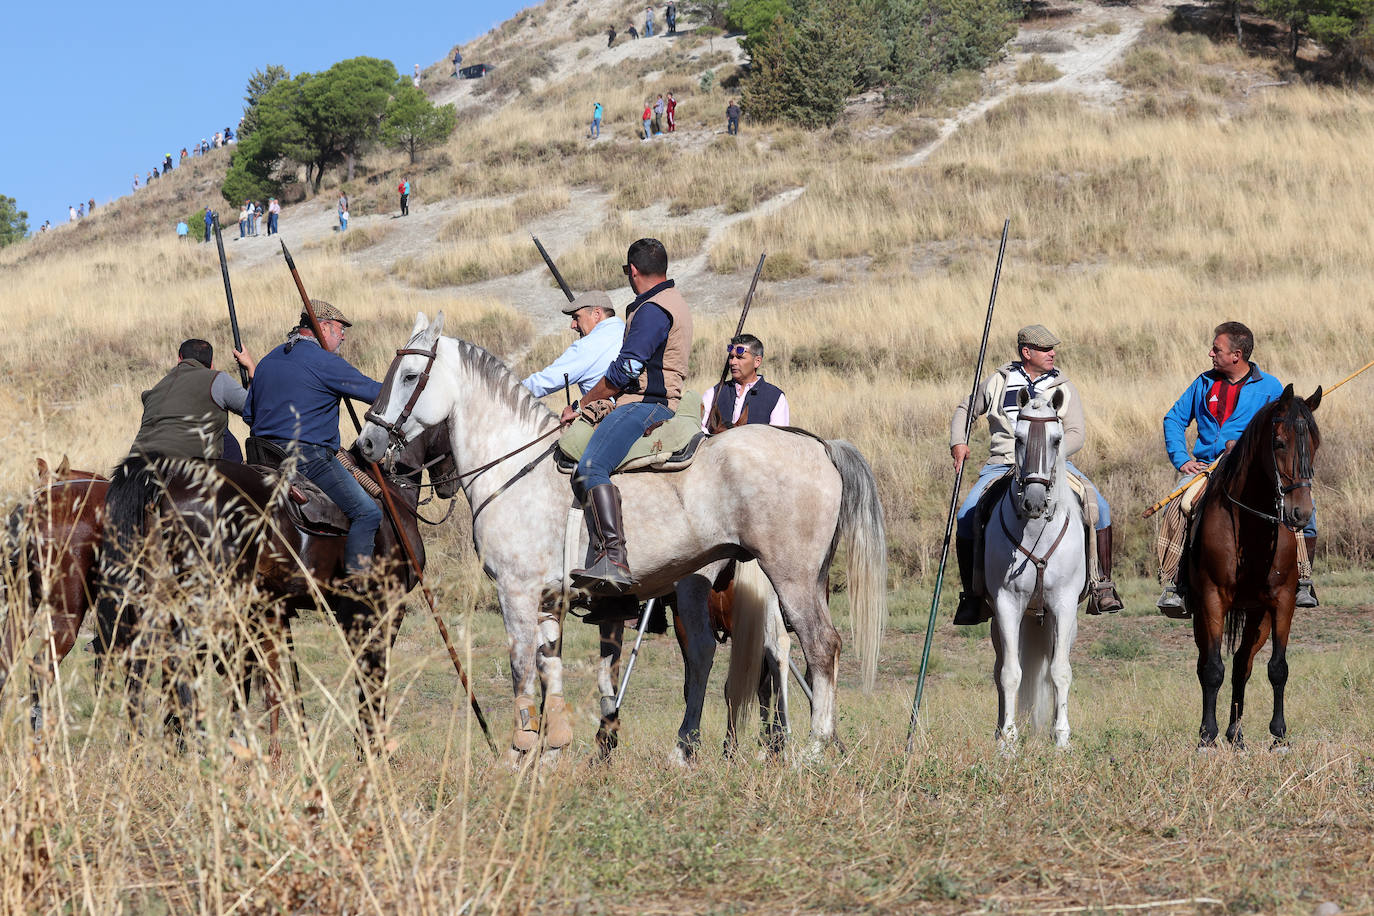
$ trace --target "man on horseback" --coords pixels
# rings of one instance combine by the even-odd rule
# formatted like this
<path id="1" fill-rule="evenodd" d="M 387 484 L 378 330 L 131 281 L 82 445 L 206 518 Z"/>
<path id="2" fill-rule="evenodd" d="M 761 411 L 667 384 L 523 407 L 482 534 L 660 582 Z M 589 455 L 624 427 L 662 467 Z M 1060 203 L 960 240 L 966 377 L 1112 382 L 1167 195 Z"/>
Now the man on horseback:
<path id="1" fill-rule="evenodd" d="M 609 478 L 636 440 L 675 414 L 683 389 L 691 352 L 692 318 L 688 305 L 667 275 L 668 259 L 664 245 L 658 239 L 642 238 L 630 245 L 623 270 L 636 297 L 627 309 L 625 339 L 604 376 L 574 404 L 562 410 L 561 421 L 566 426 L 586 407 L 615 398 L 615 407 L 598 422 L 572 478 L 572 487 L 584 510 L 595 560 L 588 568 L 571 572 L 573 585 L 603 596 L 622 594 L 635 585 L 627 563 L 622 524 L 620 494 Z"/>
<path id="2" fill-rule="evenodd" d="M 708 433 L 716 434 L 730 428 L 751 423 L 784 426 L 790 425 L 790 408 L 782 390 L 764 380 L 759 371 L 765 351 L 762 342 L 752 334 L 740 334 L 732 339 L 727 347 L 727 360 L 730 377 L 730 383 L 723 382 L 702 394 L 702 430 Z"/>
<path id="3" fill-rule="evenodd" d="M 1179 487 L 1206 471 L 1238 439 L 1258 411 L 1282 394 L 1283 384 L 1253 363 L 1254 334 L 1241 322 L 1229 321 L 1216 326 L 1210 353 L 1213 368 L 1198 375 L 1163 418 L 1164 442 L 1171 462 L 1180 474 Z M 1183 496 L 1175 498 L 1165 511 L 1158 543 L 1162 592 L 1156 606 L 1166 616 L 1180 618 L 1188 616 L 1177 583 L 1178 568 L 1186 526 Z M 1308 563 L 1299 580 L 1297 599 L 1298 607 L 1317 607 L 1309 560 L 1315 554 L 1317 533 L 1313 515 L 1303 533 Z M 1197 437 L 1190 456 L 1187 445 L 1186 429 L 1195 422 Z"/>
<path id="4" fill-rule="evenodd" d="M 345 573 L 354 579 L 365 571 L 373 553 L 376 534 L 382 520 L 381 509 L 335 455 L 339 448 L 340 398 L 348 397 L 370 403 L 377 399 L 382 385 L 359 371 L 337 353 L 351 324 L 339 309 L 324 300 L 311 300 L 324 340 L 317 340 L 310 328 L 309 317 L 304 311 L 284 342 L 258 361 L 248 392 L 245 419 L 249 422 L 253 436 L 265 439 L 287 453 L 299 453 L 298 471 L 321 488 L 351 520 L 345 548 Z"/>
<path id="5" fill-rule="evenodd" d="M 571 318 L 571 328 L 579 337 L 551 365 L 523 379 L 522 383 L 536 397 L 541 398 L 564 387 L 565 379 L 585 394 L 604 376 L 612 360 L 620 352 L 625 332 L 625 322 L 617 317 L 608 295 L 602 291 L 590 291 L 577 297 L 561 311 Z"/>
<path id="6" fill-rule="evenodd" d="M 247 391 L 227 373 L 213 368 L 213 346 L 202 339 L 187 339 L 178 348 L 178 362 L 164 378 L 142 394 L 143 412 L 140 427 L 129 453 L 145 457 L 218 458 L 227 456 L 232 460 L 241 460 L 237 441 L 227 433 L 227 415 L 230 410 L 242 417 Z M 253 361 L 244 350 L 235 355 L 251 373 Z"/>
<path id="7" fill-rule="evenodd" d="M 959 510 L 957 519 L 956 552 L 963 588 L 953 623 L 960 626 L 985 622 L 990 617 L 981 597 L 973 594 L 976 508 L 989 484 L 1006 474 L 1015 457 L 1015 428 L 1019 411 L 1018 398 L 1023 389 L 1031 397 L 1047 398 L 1055 388 L 1063 389 L 1067 395 L 1058 413 L 1064 424 L 1063 453 L 1072 456 L 1085 442 L 1085 419 L 1082 403 L 1075 386 L 1054 365 L 1059 339 L 1041 325 L 1030 325 L 1018 331 L 1017 349 L 1020 359 L 998 367 L 980 391 L 971 409 L 967 398 L 956 408 L 951 425 L 951 452 L 957 470 L 971 453 L 964 436 L 967 412 L 972 409 L 975 416 L 987 414 L 991 437 L 989 458 Z M 1090 585 L 1088 614 L 1116 613 L 1124 607 L 1111 578 L 1112 536 L 1109 505 L 1094 485 L 1071 463 L 1066 462 L 1067 470 L 1080 479 L 1097 506 L 1096 543 L 1100 578 Z"/>

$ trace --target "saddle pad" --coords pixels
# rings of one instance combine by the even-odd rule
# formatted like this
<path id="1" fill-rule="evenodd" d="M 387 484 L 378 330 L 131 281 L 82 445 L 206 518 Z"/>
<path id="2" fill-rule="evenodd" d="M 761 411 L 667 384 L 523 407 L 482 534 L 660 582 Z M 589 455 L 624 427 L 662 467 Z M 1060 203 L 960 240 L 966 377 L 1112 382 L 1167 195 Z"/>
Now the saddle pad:
<path id="1" fill-rule="evenodd" d="M 1186 488 L 1180 498 L 1180 505 L 1185 515 L 1191 516 L 1193 509 L 1200 500 L 1207 487 L 1211 476 L 1204 474 Z"/>
<path id="2" fill-rule="evenodd" d="M 298 503 L 294 491 L 287 502 L 291 519 L 296 526 L 311 533 L 327 535 L 340 535 L 348 533 L 350 521 L 346 514 L 315 484 L 302 476 L 295 476 L 291 482 L 292 490 L 301 493 L 306 501 Z"/>
<path id="3" fill-rule="evenodd" d="M 685 391 L 681 397 L 677 413 L 667 421 L 636 441 L 622 462 L 616 468 L 617 472 L 637 470 L 681 470 L 690 464 L 697 446 L 705 436 L 701 431 L 701 401 L 698 392 Z M 559 469 L 564 473 L 570 474 L 582 456 L 595 429 L 594 425 L 580 418 L 575 420 L 559 440 L 555 455 Z"/>

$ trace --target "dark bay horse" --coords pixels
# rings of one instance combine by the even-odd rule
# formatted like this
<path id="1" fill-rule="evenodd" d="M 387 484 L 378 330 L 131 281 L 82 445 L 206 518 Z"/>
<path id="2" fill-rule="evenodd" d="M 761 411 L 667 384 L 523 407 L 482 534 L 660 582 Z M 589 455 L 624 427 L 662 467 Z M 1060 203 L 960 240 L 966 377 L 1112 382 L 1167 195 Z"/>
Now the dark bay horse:
<path id="1" fill-rule="evenodd" d="M 358 658 L 359 714 L 365 731 L 370 735 L 386 711 L 382 691 L 387 655 L 401 616 L 378 613 L 386 589 L 398 585 L 403 594 L 417 584 L 392 521 L 385 521 L 378 532 L 374 556 L 375 592 L 364 596 L 341 592 L 332 584 L 343 575 L 344 535 L 315 533 L 295 525 L 287 502 L 293 498 L 291 485 L 276 471 L 220 460 L 159 459 L 151 463 L 122 465 L 116 475 L 134 470 L 138 477 L 111 500 L 106 536 L 109 547 L 98 608 L 99 644 L 104 651 L 118 650 L 134 661 L 131 707 L 136 707 L 147 652 L 130 650 L 171 640 L 188 644 L 191 667 L 180 673 L 174 665 L 179 701 L 184 708 L 190 701 L 187 673 L 192 673 L 205 636 L 189 637 L 207 622 L 197 616 L 202 601 L 225 584 L 252 585 L 255 602 L 240 615 L 248 645 L 245 662 L 265 668 L 273 754 L 284 681 L 278 668 L 279 652 L 290 653 L 290 618 L 323 601 L 338 620 Z M 456 489 L 446 430 L 417 440 L 395 477 L 387 478 L 401 526 L 423 569 L 424 551 L 417 524 L 420 469 L 428 464 L 440 496 L 451 497 Z M 159 584 L 153 580 L 165 572 L 176 582 L 176 595 L 189 606 L 168 612 L 167 627 L 147 625 L 142 599 Z M 166 566 L 141 562 L 126 564 L 131 544 L 140 552 L 150 544 Z"/>
<path id="2" fill-rule="evenodd" d="M 1256 657 L 1272 631 L 1273 647 L 1267 673 L 1275 696 L 1270 727 L 1276 749 L 1284 744 L 1287 732 L 1283 704 L 1288 671 L 1286 649 L 1294 610 L 1298 577 L 1295 539 L 1314 511 L 1311 488 L 1320 436 L 1313 414 L 1321 402 L 1322 388 L 1305 400 L 1296 396 L 1290 383 L 1279 398 L 1259 410 L 1217 469 L 1203 499 L 1185 557 L 1186 600 L 1193 617 L 1203 704 L 1199 749 L 1213 748 L 1217 736 L 1216 699 L 1224 679 L 1223 635 L 1233 656 L 1233 700 L 1226 737 L 1235 747 L 1243 747 L 1242 722 L 1246 685 Z"/>
<path id="3" fill-rule="evenodd" d="M 103 527 L 107 478 L 93 472 L 72 469 L 65 458 L 54 471 L 42 459 L 38 459 L 38 485 L 29 501 L 12 512 L 8 526 L 10 571 L 7 583 L 16 593 L 6 595 L 7 614 L 0 638 L 0 691 L 6 685 L 17 655 L 46 606 L 51 630 L 44 633 L 45 644 L 34 656 L 31 717 L 35 729 L 41 727 L 39 692 L 41 680 L 49 679 L 75 644 L 81 624 L 94 597 L 94 576 Z"/>

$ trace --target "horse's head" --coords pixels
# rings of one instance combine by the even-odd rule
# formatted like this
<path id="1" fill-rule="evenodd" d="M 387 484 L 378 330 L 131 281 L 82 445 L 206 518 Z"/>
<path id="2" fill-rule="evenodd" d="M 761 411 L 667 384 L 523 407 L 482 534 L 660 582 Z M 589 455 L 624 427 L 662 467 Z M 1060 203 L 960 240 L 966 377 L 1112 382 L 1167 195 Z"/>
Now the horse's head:
<path id="1" fill-rule="evenodd" d="M 1015 428 L 1016 475 L 1013 502 L 1018 515 L 1027 518 L 1053 517 L 1057 486 L 1063 475 L 1060 448 L 1063 436 L 1063 425 L 1058 413 L 1066 396 L 1064 390 L 1057 387 L 1048 399 L 1037 397 L 1029 400 L 1027 390 L 1021 390 L 1018 400 L 1020 408 Z"/>
<path id="2" fill-rule="evenodd" d="M 1314 472 L 1314 456 L 1320 444 L 1320 434 L 1312 414 L 1321 402 L 1322 390 L 1319 386 L 1307 400 L 1296 396 L 1290 383 L 1284 390 L 1272 414 L 1272 445 L 1274 480 L 1277 496 L 1279 518 L 1287 526 L 1295 530 L 1303 528 L 1312 516 L 1314 509 L 1311 489 Z"/>
<path id="3" fill-rule="evenodd" d="M 440 312 L 431 325 L 423 313 L 418 313 L 414 328 L 406 346 L 398 351 L 384 378 L 379 396 L 366 415 L 367 422 L 359 434 L 357 445 L 364 458 L 370 461 L 394 462 L 394 453 L 423 430 L 440 424 L 448 417 L 452 407 L 451 398 L 440 385 L 429 386 L 431 372 L 437 359 L 444 314 Z"/>

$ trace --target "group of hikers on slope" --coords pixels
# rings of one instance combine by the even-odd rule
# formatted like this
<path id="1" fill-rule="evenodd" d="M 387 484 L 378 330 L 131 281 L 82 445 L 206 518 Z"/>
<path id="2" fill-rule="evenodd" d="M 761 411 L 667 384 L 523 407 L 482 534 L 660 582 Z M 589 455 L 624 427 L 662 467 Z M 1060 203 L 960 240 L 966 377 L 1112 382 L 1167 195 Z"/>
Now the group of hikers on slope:
<path id="1" fill-rule="evenodd" d="M 149 462 L 159 457 L 238 458 L 238 445 L 227 431 L 227 411 L 242 415 L 255 437 L 299 458 L 298 472 L 317 484 L 350 517 L 341 587 L 361 592 L 383 511 L 338 459 L 341 398 L 375 402 L 382 386 L 339 355 L 351 322 L 330 302 L 311 300 L 321 336 L 317 336 L 305 311 L 280 345 L 256 362 L 245 348 L 232 353 L 252 379 L 247 390 L 226 373 L 214 369 L 212 345 L 196 338 L 182 343 L 174 368 L 143 395 L 143 419 L 128 456 L 112 478 L 111 497 Z M 599 596 L 624 594 L 634 586 L 626 556 L 619 494 L 611 475 L 638 438 L 675 414 L 683 394 L 692 344 L 692 312 L 668 271 L 668 254 L 660 241 L 645 237 L 630 244 L 622 270 L 635 296 L 621 320 L 605 291 L 585 292 L 563 310 L 578 338 L 550 365 L 524 379 L 523 385 L 539 398 L 562 387 L 565 376 L 581 393 L 559 416 L 563 426 L 584 415 L 596 426 L 572 478 L 573 492 L 583 507 L 592 547 L 592 563 L 573 573 L 574 585 Z M 1016 357 L 993 372 L 970 404 L 967 398 L 954 412 L 950 448 L 957 469 L 968 458 L 967 415 L 987 415 L 991 435 L 990 456 L 959 511 L 956 546 L 963 588 L 954 622 L 962 626 L 987 620 L 986 604 L 973 591 L 975 508 L 983 491 L 1012 465 L 1019 396 L 1042 397 L 1059 388 L 1066 455 L 1072 456 L 1084 444 L 1086 424 L 1080 393 L 1054 363 L 1060 340 L 1042 325 L 1029 325 L 1017 333 Z M 1164 418 L 1165 444 L 1174 467 L 1188 479 L 1224 452 L 1263 405 L 1278 397 L 1283 386 L 1252 362 L 1254 335 L 1238 321 L 1217 326 L 1211 350 L 1212 368 L 1198 376 Z M 708 390 L 702 399 L 703 430 L 713 435 L 746 423 L 789 425 L 791 411 L 784 393 L 759 375 L 765 350 L 759 338 L 743 333 L 726 345 L 730 380 Z M 1116 613 L 1124 607 L 1112 579 L 1112 527 L 1108 503 L 1082 472 L 1067 464 L 1096 504 L 1096 576 L 1090 584 L 1089 614 Z M 1162 551 L 1160 610 L 1170 616 L 1187 616 L 1175 582 L 1177 571 Z M 1298 606 L 1316 606 L 1309 564 L 1302 571 Z M 1181 511 L 1167 512 L 1161 545 L 1182 533 Z M 1309 523 L 1305 540 L 1308 558 L 1315 552 L 1315 523 Z M 1189 455 L 1184 431 L 1195 422 L 1198 439 Z"/>

